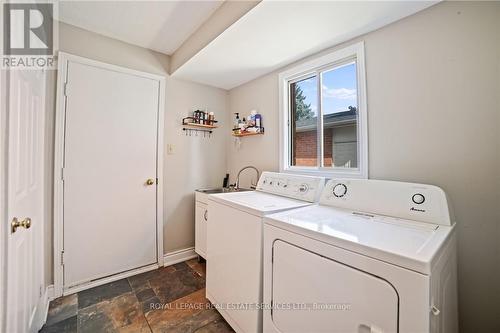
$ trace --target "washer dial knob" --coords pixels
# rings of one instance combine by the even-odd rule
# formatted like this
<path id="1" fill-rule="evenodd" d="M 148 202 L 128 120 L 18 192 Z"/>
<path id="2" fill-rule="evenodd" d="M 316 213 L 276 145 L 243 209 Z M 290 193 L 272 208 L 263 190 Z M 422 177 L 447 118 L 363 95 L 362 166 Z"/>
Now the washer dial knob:
<path id="1" fill-rule="evenodd" d="M 301 184 L 298 189 L 299 189 L 300 194 L 301 193 L 305 193 L 307 192 L 309 188 L 307 184 Z"/>
<path id="2" fill-rule="evenodd" d="M 416 204 L 421 204 L 425 202 L 425 196 L 423 194 L 417 193 L 412 196 L 412 201 Z"/>
<path id="3" fill-rule="evenodd" d="M 332 191 L 334 196 L 340 198 L 345 196 L 347 192 L 347 187 L 346 185 L 342 183 L 338 183 L 333 187 L 333 191 Z"/>

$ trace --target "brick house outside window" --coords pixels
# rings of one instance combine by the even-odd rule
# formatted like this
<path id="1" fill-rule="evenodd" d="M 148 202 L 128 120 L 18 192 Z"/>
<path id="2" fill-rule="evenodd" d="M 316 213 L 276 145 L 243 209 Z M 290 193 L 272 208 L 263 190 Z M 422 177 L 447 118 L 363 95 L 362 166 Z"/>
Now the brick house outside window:
<path id="1" fill-rule="evenodd" d="M 324 130 L 324 166 L 329 167 L 333 166 L 338 167 L 343 167 L 356 168 L 358 163 L 357 158 L 357 118 L 356 109 L 339 112 L 331 114 L 325 115 L 323 120 Z M 317 117 L 312 118 L 296 121 L 295 132 L 293 135 L 295 143 L 293 146 L 293 165 L 308 166 L 317 166 Z"/>

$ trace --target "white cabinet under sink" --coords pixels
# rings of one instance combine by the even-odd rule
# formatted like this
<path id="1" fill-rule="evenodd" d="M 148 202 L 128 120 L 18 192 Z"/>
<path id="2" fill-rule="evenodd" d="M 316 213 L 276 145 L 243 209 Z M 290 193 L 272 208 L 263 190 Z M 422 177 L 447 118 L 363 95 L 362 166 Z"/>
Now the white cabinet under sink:
<path id="1" fill-rule="evenodd" d="M 207 239 L 207 230 L 208 214 L 207 195 L 202 193 L 196 192 L 195 197 L 195 252 L 202 257 L 206 259 Z"/>
<path id="2" fill-rule="evenodd" d="M 207 238 L 206 235 L 207 228 L 208 214 L 207 205 L 200 202 L 196 202 L 195 223 L 195 252 L 202 257 L 206 259 Z"/>

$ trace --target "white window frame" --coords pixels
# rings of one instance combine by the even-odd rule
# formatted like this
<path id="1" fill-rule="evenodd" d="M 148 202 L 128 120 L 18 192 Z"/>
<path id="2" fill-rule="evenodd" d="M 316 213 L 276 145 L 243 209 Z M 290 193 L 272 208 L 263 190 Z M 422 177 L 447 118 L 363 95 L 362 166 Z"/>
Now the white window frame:
<path id="1" fill-rule="evenodd" d="M 280 142 L 280 171 L 284 172 L 320 176 L 328 178 L 368 178 L 368 142 L 367 119 L 366 84 L 365 60 L 364 51 L 364 41 L 357 43 L 305 62 L 287 70 L 279 74 Z M 290 106 L 289 83 L 313 75 L 317 75 L 318 87 L 318 110 L 321 110 L 322 94 L 320 72 L 346 62 L 350 59 L 356 59 L 357 91 L 358 112 L 357 123 L 358 157 L 358 168 L 332 167 L 313 167 L 295 166 L 291 165 L 290 118 Z M 323 158 L 323 118 L 318 116 L 318 160 Z"/>

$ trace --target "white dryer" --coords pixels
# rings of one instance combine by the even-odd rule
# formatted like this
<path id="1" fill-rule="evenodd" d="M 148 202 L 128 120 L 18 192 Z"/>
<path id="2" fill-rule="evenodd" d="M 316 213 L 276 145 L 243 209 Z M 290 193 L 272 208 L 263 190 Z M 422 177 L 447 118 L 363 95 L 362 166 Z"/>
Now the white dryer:
<path id="1" fill-rule="evenodd" d="M 371 180 L 330 180 L 321 194 L 320 204 L 266 216 L 264 228 L 264 303 L 269 305 L 263 313 L 264 332 L 357 332 L 381 333 L 386 332 L 458 332 L 456 235 L 445 193 L 438 186 Z"/>
<path id="2" fill-rule="evenodd" d="M 254 333 L 262 331 L 262 261 L 263 217 L 269 214 L 310 205 L 318 200 L 325 182 L 324 178 L 264 172 L 259 179 L 256 191 L 213 194 L 209 196 L 208 205 L 209 222 L 207 232 L 207 268 L 206 295 L 236 332 Z"/>

